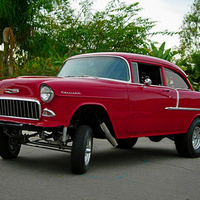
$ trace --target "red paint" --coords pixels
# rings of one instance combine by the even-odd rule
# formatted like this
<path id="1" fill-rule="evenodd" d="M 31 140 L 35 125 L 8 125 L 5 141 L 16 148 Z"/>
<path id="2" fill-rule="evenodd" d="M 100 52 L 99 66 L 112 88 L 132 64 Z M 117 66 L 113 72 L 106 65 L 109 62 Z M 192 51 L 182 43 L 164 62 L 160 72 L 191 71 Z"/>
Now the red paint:
<path id="1" fill-rule="evenodd" d="M 88 57 L 109 56 L 120 57 L 126 60 L 130 71 L 130 81 L 121 81 L 87 77 L 21 77 L 0 81 L 0 98 L 15 98 L 37 100 L 40 102 L 42 111 L 46 108 L 53 111 L 56 115 L 55 117 L 45 117 L 41 116 L 39 120 L 32 120 L 8 117 L 0 116 L 0 121 L 14 123 L 27 124 L 42 127 L 49 127 L 68 126 L 73 115 L 82 105 L 98 105 L 103 107 L 106 111 L 112 124 L 116 138 L 125 138 L 182 133 L 186 133 L 193 119 L 200 115 L 200 111 L 181 110 L 165 109 L 168 108 L 176 108 L 178 95 L 179 97 L 178 108 L 200 108 L 200 93 L 194 91 L 188 81 L 186 76 L 182 70 L 175 65 L 166 61 L 152 57 L 126 53 L 99 53 L 95 54 L 89 54 L 77 56 L 69 59 L 74 59 Z M 155 85 L 145 86 L 141 83 L 134 83 L 133 74 L 131 66 L 132 62 L 154 65 L 160 67 L 162 81 L 162 85 Z M 189 89 L 178 89 L 167 86 L 167 82 L 175 82 L 172 77 L 166 80 L 164 69 L 166 67 L 173 70 L 181 76 L 188 85 Z M 44 103 L 40 98 L 40 88 L 41 84 L 47 84 L 54 92 L 54 99 L 49 103 Z M 18 89 L 19 93 L 5 93 L 5 89 Z"/>

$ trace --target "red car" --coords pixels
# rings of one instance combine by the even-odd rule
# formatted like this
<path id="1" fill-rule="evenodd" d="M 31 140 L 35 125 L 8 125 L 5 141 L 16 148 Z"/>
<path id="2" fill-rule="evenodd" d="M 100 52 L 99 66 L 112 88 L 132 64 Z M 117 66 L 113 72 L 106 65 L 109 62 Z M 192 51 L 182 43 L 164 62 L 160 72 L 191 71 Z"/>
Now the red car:
<path id="1" fill-rule="evenodd" d="M 71 152 L 71 168 L 74 173 L 81 174 L 87 172 L 92 152 L 93 138 L 107 138 L 112 145 L 121 148 L 132 148 L 137 141 L 138 137 L 148 137 L 152 141 L 159 141 L 165 137 L 175 141 L 175 145 L 178 153 L 182 156 L 187 157 L 200 157 L 200 93 L 193 91 L 185 73 L 177 66 L 169 62 L 157 58 L 127 53 L 96 53 L 75 56 L 67 59 L 57 77 L 21 77 L 0 81 L 0 154 L 2 158 L 7 159 L 14 158 L 18 156 L 20 150 L 21 144 L 38 147 L 62 151 Z"/>

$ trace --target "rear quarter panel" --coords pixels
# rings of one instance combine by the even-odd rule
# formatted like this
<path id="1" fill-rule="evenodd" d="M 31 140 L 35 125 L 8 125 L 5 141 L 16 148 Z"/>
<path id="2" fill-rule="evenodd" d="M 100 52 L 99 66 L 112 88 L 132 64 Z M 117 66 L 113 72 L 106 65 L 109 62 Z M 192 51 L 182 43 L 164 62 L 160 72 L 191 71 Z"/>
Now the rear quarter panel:
<path id="1" fill-rule="evenodd" d="M 192 122 L 196 117 L 200 117 L 200 92 L 193 91 L 189 90 L 186 90 L 178 89 L 179 97 L 178 105 L 179 109 L 177 110 L 172 110 L 171 112 L 171 116 L 173 120 L 172 127 L 172 131 L 175 133 L 186 133 L 189 128 Z"/>

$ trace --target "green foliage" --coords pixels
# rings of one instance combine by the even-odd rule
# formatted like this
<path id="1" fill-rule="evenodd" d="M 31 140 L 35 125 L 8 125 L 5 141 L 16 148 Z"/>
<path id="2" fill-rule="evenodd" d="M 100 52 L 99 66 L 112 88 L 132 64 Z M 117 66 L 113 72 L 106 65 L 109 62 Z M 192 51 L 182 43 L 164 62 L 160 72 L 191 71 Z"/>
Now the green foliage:
<path id="1" fill-rule="evenodd" d="M 187 70 L 186 71 L 189 75 L 189 77 L 191 81 L 193 84 L 194 89 L 199 91 L 200 89 L 200 51 L 198 51 L 191 55 L 191 66 L 187 67 Z"/>
<path id="2" fill-rule="evenodd" d="M 177 61 L 177 65 L 182 67 L 182 68 L 188 75 L 188 77 L 193 86 L 194 89 L 199 91 L 200 89 L 200 53 L 199 49 L 200 45 L 200 0 L 194 0 L 193 4 L 192 4 L 190 12 L 189 12 L 184 16 L 182 24 L 180 34 L 179 32 L 180 40 L 180 45 L 178 49 L 180 55 L 180 59 Z"/>
<path id="3" fill-rule="evenodd" d="M 15 62 L 14 68 L 14 72 L 13 77 L 22 76 L 32 75 L 51 76 L 56 76 L 58 73 L 63 63 L 63 60 L 67 58 L 61 58 L 59 59 L 52 56 L 52 58 L 47 58 L 49 59 L 37 57 L 33 59 L 31 59 L 27 62 L 22 65 L 17 65 Z M 0 64 L 0 79 L 3 79 L 8 77 L 7 70 L 5 70 Z"/>
<path id="4" fill-rule="evenodd" d="M 47 65 L 42 60 L 48 59 L 61 61 L 70 56 L 83 53 L 106 51 L 122 51 L 138 53 L 142 53 L 141 47 L 146 46 L 151 28 L 156 24 L 148 19 L 143 19 L 138 16 L 138 12 L 142 9 L 138 7 L 138 3 L 135 3 L 128 5 L 115 0 L 111 0 L 104 11 L 100 12 L 92 12 L 91 7 L 93 1 L 88 1 L 82 0 L 80 2 L 81 8 L 78 13 L 74 10 L 73 10 L 69 1 L 64 1 L 55 7 L 53 11 L 49 12 L 41 12 L 37 15 L 37 19 L 34 23 L 34 35 L 26 40 L 26 51 L 24 56 L 20 56 L 24 53 L 17 53 L 17 59 L 18 65 L 20 64 L 20 70 L 14 75 L 36 74 L 47 75 L 49 70 L 43 70 Z M 36 73 L 36 68 L 38 68 L 38 73 Z M 34 67 L 30 67 L 31 63 Z M 40 59 L 36 59 L 38 56 Z"/>
<path id="5" fill-rule="evenodd" d="M 57 45 L 62 45 L 66 47 L 65 51 L 68 50 L 68 54 L 71 55 L 90 52 L 109 51 L 124 51 L 129 52 L 142 53 L 141 47 L 146 45 L 149 40 L 148 39 L 149 33 L 151 29 L 156 23 L 149 21 L 149 19 L 144 19 L 138 16 L 138 12 L 142 9 L 138 7 L 138 3 L 134 3 L 129 5 L 112 0 L 108 4 L 105 11 L 92 13 L 90 8 L 92 4 L 92 1 L 81 1 L 81 9 L 77 16 L 74 14 L 75 12 L 63 3 L 62 5 L 58 6 L 56 11 L 53 12 L 56 16 L 54 20 L 51 13 L 46 17 L 45 24 L 42 30 L 45 30 L 45 27 L 51 27 L 51 31 L 48 35 L 49 41 L 51 37 L 52 38 L 57 41 Z M 59 10 L 61 10 L 66 14 L 60 14 Z M 43 31 L 46 33 L 48 31 Z"/>
<path id="6" fill-rule="evenodd" d="M 190 55 L 189 55 L 184 59 L 180 58 L 177 62 L 176 64 L 182 68 L 188 76 L 188 78 L 190 81 L 195 91 L 200 91 L 200 51 L 196 51 L 196 52 Z"/>
<path id="7" fill-rule="evenodd" d="M 45 59 L 37 57 L 36 58 L 29 61 L 20 68 L 17 69 L 19 70 L 15 70 L 15 76 L 34 75 L 51 76 L 56 76 L 59 70 L 60 70 L 60 66 L 61 66 L 63 62 L 63 58 L 62 60 L 59 60 L 51 58 Z"/>
<path id="8" fill-rule="evenodd" d="M 33 33 L 34 35 L 34 24 L 36 20 L 37 16 L 41 11 L 46 12 L 52 11 L 53 8 L 56 4 L 61 2 L 61 0 L 0 0 L 0 34 L 1 36 L 5 27 L 9 27 L 12 29 L 19 47 L 20 47 L 20 44 L 25 51 L 26 49 L 26 41 Z M 0 44 L 2 43 L 2 39 L 1 37 Z"/>
<path id="9" fill-rule="evenodd" d="M 156 57 L 166 60 L 171 61 L 173 57 L 177 54 L 179 53 L 176 51 L 172 51 L 171 48 L 170 48 L 166 50 L 165 49 L 165 43 L 164 41 L 158 49 L 153 43 L 149 44 L 151 45 L 151 49 L 143 48 L 143 54 Z"/>
<path id="10" fill-rule="evenodd" d="M 180 37 L 180 41 L 181 45 L 180 46 L 180 50 L 182 54 L 183 58 L 185 56 L 187 56 L 187 54 L 191 54 L 199 50 L 200 42 L 200 4 L 200 0 L 194 0 L 194 2 L 192 6 L 191 7 L 191 11 L 187 13 L 184 17 L 183 22 L 181 28 Z"/>
<path id="11" fill-rule="evenodd" d="M 69 0 L 0 0 L 0 30 L 0 36 L 5 27 L 11 27 L 17 40 L 15 53 L 14 76 L 23 75 L 55 75 L 61 64 L 64 59 L 70 56 L 82 53 L 109 51 L 116 51 L 138 53 L 143 53 L 150 42 L 149 36 L 157 34 L 173 34 L 166 31 L 153 33 L 150 30 L 155 26 L 155 22 L 139 16 L 140 8 L 138 3 L 127 4 L 118 0 L 110 0 L 107 5 L 104 11 L 92 11 L 93 0 L 79 0 L 80 10 L 74 10 Z M 174 54 L 170 49 L 165 50 L 165 43 L 158 49 L 151 43 L 151 50 L 147 50 L 149 55 L 156 56 L 165 59 L 170 60 Z M 1 78 L 6 77 L 5 69 L 0 69 Z"/>

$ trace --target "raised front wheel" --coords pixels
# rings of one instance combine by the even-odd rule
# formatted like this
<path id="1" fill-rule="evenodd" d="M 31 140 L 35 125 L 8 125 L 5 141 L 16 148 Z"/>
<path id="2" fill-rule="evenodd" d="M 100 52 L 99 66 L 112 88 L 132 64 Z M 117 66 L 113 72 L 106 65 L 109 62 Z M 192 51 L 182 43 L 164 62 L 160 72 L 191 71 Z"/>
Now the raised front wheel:
<path id="1" fill-rule="evenodd" d="M 196 157 L 200 157 L 200 119 L 196 118 L 192 123 L 187 133 L 186 134 L 176 135 L 175 139 L 175 143 L 178 154 L 184 157 L 191 157 L 195 158 Z"/>
<path id="2" fill-rule="evenodd" d="M 93 137 L 92 130 L 89 126 L 85 125 L 81 125 L 77 130 L 74 137 L 73 142 L 71 156 L 71 168 L 73 172 L 73 173 L 80 174 L 81 174 L 85 173 L 88 169 L 92 153 L 93 141 Z"/>

